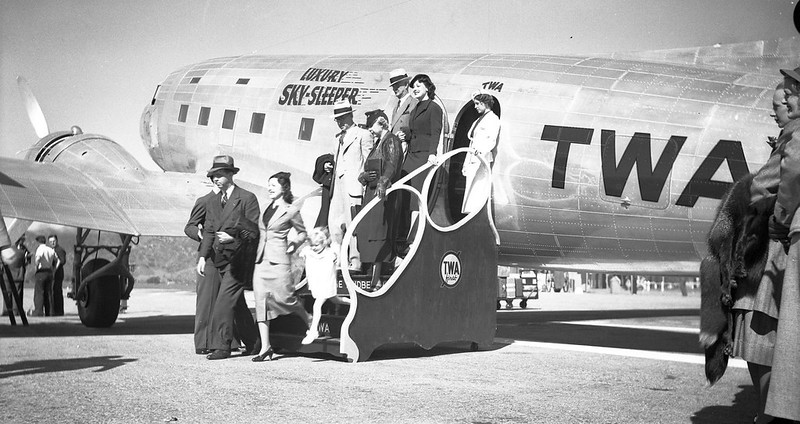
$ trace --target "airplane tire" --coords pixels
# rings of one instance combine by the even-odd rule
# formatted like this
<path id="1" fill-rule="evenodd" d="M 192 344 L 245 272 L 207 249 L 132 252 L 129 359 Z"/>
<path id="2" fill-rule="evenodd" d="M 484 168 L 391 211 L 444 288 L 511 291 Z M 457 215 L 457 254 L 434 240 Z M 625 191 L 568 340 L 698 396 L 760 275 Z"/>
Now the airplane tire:
<path id="1" fill-rule="evenodd" d="M 86 289 L 81 296 L 77 299 L 78 311 L 81 322 L 88 327 L 98 327 L 103 328 L 112 326 L 116 320 L 119 313 L 121 289 L 118 276 L 114 275 L 108 275 L 93 280 L 88 283 Z M 105 259 L 93 259 L 85 264 L 81 270 L 81 275 L 87 276 L 94 270 L 106 265 L 110 262 Z"/>

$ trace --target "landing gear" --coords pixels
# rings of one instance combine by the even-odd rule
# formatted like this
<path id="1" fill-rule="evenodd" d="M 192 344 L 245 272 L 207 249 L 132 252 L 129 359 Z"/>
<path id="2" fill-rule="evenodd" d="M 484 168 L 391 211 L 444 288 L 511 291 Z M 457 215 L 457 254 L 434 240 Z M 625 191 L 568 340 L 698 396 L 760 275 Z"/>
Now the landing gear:
<path id="1" fill-rule="evenodd" d="M 131 287 L 133 278 L 129 270 L 129 258 L 131 246 L 135 236 L 120 234 L 121 245 L 99 245 L 100 237 L 98 233 L 98 245 L 89 246 L 85 244 L 90 231 L 78 228 L 75 249 L 74 279 L 70 296 L 76 300 L 81 321 L 86 327 L 109 327 L 113 325 L 117 318 L 120 311 L 120 303 L 123 286 Z M 100 251 L 105 251 L 114 256 L 111 260 L 99 257 Z"/>

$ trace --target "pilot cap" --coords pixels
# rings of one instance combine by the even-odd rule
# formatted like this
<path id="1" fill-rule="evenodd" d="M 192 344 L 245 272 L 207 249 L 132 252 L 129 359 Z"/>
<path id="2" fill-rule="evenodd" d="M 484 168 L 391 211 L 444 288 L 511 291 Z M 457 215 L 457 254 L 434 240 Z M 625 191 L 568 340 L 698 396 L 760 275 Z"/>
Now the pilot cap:
<path id="1" fill-rule="evenodd" d="M 207 176 L 210 177 L 217 171 L 224 170 L 229 170 L 236 174 L 240 169 L 234 166 L 234 160 L 231 156 L 225 155 L 214 156 L 212 168 L 207 171 Z"/>
<path id="2" fill-rule="evenodd" d="M 792 70 L 786 69 L 780 69 L 781 74 L 785 76 L 793 79 L 796 81 L 800 82 L 800 67 L 796 68 Z"/>
<path id="3" fill-rule="evenodd" d="M 344 116 L 348 114 L 352 114 L 355 109 L 353 109 L 352 105 L 349 100 L 346 99 L 335 102 L 334 107 L 332 118 L 336 118 Z"/>
<path id="4" fill-rule="evenodd" d="M 397 69 L 393 70 L 389 73 L 389 78 L 390 86 L 392 87 L 403 82 L 408 82 L 409 78 L 406 71 L 402 67 Z"/>

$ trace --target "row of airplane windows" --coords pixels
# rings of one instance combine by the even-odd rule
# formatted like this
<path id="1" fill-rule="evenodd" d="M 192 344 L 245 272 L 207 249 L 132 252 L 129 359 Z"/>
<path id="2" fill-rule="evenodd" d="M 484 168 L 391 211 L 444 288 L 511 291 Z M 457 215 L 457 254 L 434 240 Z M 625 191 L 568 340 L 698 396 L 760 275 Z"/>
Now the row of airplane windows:
<path id="1" fill-rule="evenodd" d="M 253 134 L 262 134 L 266 116 L 265 113 L 253 112 L 250 120 L 249 132 Z M 298 135 L 298 140 L 310 141 L 313 130 L 314 118 L 302 118 Z M 225 109 L 223 115 L 221 127 L 228 130 L 233 130 L 236 118 L 237 110 Z M 204 126 L 208 126 L 211 109 L 210 107 L 201 106 L 198 115 L 197 125 Z M 181 123 L 186 123 L 189 105 L 183 103 L 180 107 L 177 120 Z"/>

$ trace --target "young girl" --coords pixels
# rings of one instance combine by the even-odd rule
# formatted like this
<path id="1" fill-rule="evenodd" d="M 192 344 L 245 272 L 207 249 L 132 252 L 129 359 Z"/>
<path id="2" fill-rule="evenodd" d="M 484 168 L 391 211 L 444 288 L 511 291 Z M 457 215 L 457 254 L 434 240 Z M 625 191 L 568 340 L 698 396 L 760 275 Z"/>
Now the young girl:
<path id="1" fill-rule="evenodd" d="M 322 306 L 328 298 L 334 303 L 343 304 L 347 303 L 344 299 L 340 299 L 336 296 L 337 292 L 336 270 L 337 254 L 331 246 L 330 236 L 326 227 L 318 227 L 308 232 L 309 245 L 304 247 L 299 254 L 305 261 L 306 276 L 309 288 L 314 299 L 312 322 L 307 332 L 306 337 L 302 340 L 302 344 L 309 344 L 319 337 L 318 328 Z"/>

